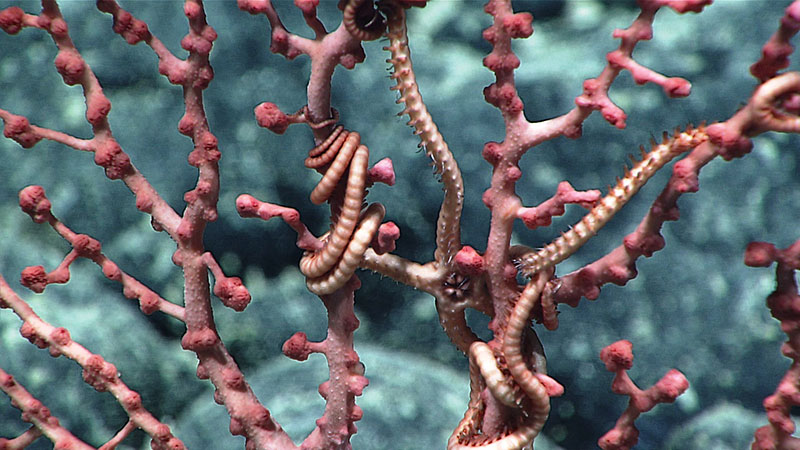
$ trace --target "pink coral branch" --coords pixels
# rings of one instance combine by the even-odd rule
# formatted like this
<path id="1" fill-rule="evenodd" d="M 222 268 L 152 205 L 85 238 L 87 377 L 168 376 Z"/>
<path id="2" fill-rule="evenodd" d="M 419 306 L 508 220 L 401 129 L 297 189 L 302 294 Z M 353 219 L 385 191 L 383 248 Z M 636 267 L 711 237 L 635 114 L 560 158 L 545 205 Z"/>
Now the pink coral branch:
<path id="1" fill-rule="evenodd" d="M 55 444 L 55 448 L 66 448 L 78 450 L 92 449 L 92 447 L 86 444 L 76 437 L 60 424 L 59 419 L 52 415 L 49 409 L 33 396 L 16 380 L 0 367 L 0 390 L 10 397 L 14 406 L 21 410 L 23 420 L 31 423 L 37 428 L 26 431 L 23 435 L 11 440 L 0 438 L 0 448 L 9 449 L 24 448 L 43 433 Z"/>
<path id="2" fill-rule="evenodd" d="M 711 0 L 638 0 L 640 13 L 627 28 L 612 32 L 620 46 L 606 55 L 604 69 L 594 78 L 586 80 L 572 110 L 540 123 L 527 120 L 514 72 L 522 64 L 511 43 L 533 35 L 533 16 L 514 11 L 510 0 L 489 0 L 485 7 L 492 23 L 482 34 L 492 49 L 482 62 L 494 74 L 494 82 L 483 90 L 485 100 L 499 111 L 506 129 L 500 140 L 485 144 L 482 155 L 492 168 L 491 181 L 481 198 L 491 214 L 484 252 L 461 242 L 465 181 L 456 160 L 422 98 L 412 63 L 405 9 L 426 4 L 426 0 L 340 0 L 341 23 L 326 27 L 318 0 L 294 0 L 313 39 L 288 31 L 271 0 L 238 0 L 240 10 L 265 15 L 270 27 L 271 51 L 292 59 L 305 54 L 311 67 L 304 105 L 287 115 L 275 103 L 263 102 L 254 108 L 256 123 L 280 135 L 292 124 L 307 123 L 314 142 L 304 164 L 322 175 L 310 196 L 312 204 L 330 206 L 331 232 L 318 238 L 304 224 L 297 209 L 265 202 L 247 194 L 237 197 L 236 208 L 241 217 L 280 218 L 297 233 L 297 247 L 306 251 L 299 264 L 309 290 L 319 295 L 328 314 L 327 337 L 314 343 L 300 330 L 283 344 L 283 354 L 300 362 L 317 352 L 326 358 L 330 377 L 318 387 L 327 406 L 300 448 L 348 449 L 362 411 L 354 402 L 369 384 L 354 344 L 354 334 L 359 325 L 354 306 L 359 267 L 370 269 L 435 296 L 440 325 L 458 349 L 469 355 L 471 391 L 468 408 L 447 446 L 452 450 L 517 450 L 530 447 L 545 425 L 552 397 L 562 394 L 563 387 L 546 373 L 547 361 L 534 321 L 552 330 L 559 326 L 557 304 L 577 305 L 580 298 L 595 299 L 606 283 L 624 284 L 636 276 L 636 262 L 665 246 L 660 231 L 666 221 L 677 220 L 679 196 L 699 190 L 699 171 L 717 156 L 730 161 L 751 152 L 753 136 L 769 131 L 800 133 L 800 74 L 784 70 L 793 51 L 790 40 L 800 28 L 800 0 L 787 8 L 780 26 L 751 72 L 762 81 L 741 109 L 724 122 L 678 130 L 647 150 L 603 197 L 597 190 L 578 191 L 564 180 L 553 197 L 534 207 L 526 207 L 516 188 L 523 176 L 522 155 L 542 143 L 559 137 L 580 138 L 583 122 L 596 110 L 618 129 L 626 126 L 626 113 L 609 97 L 613 84 L 624 70 L 638 83 L 658 84 L 669 98 L 689 95 L 690 81 L 665 75 L 633 58 L 638 43 L 652 38 L 655 15 L 663 6 L 681 13 L 702 11 Z M 150 31 L 147 24 L 112 0 L 98 0 L 97 8 L 111 17 L 113 31 L 132 46 L 142 41 L 158 59 L 157 71 L 181 90 L 185 111 L 176 128 L 193 142 L 186 161 L 197 170 L 197 183 L 184 194 L 185 208 L 181 214 L 172 209 L 143 177 L 112 134 L 108 118 L 112 106 L 91 68 L 77 49 L 55 0 L 43 0 L 41 14 L 28 14 L 13 6 L 0 12 L 0 29 L 12 35 L 27 27 L 47 32 L 58 48 L 54 66 L 66 85 L 82 87 L 92 137 L 84 139 L 32 124 L 25 117 L 0 109 L 5 135 L 27 149 L 44 139 L 90 153 L 109 179 L 121 179 L 135 195 L 137 209 L 151 216 L 155 230 L 166 231 L 178 246 L 171 261 L 184 272 L 183 307 L 168 302 L 118 268 L 94 238 L 73 231 L 55 217 L 42 187 L 32 186 L 20 192 L 20 205 L 35 223 L 47 223 L 73 247 L 53 271 L 36 265 L 23 270 L 22 283 L 36 292 L 70 279 L 70 265 L 81 257 L 95 262 L 106 277 L 122 284 L 124 296 L 138 299 L 145 314 L 160 310 L 186 322 L 181 346 L 198 357 L 197 376 L 214 384 L 214 400 L 228 410 L 230 433 L 245 436 L 247 449 L 297 447 L 256 396 L 224 343 L 214 319 L 212 292 L 226 306 L 242 312 L 252 299 L 241 278 L 227 275 L 217 260 L 205 247 L 205 228 L 218 217 L 221 150 L 208 122 L 202 95 L 215 77 L 209 57 L 218 33 L 208 24 L 202 0 L 185 0 L 182 10 L 190 29 L 179 43 L 186 55 L 175 54 Z M 386 210 L 381 203 L 367 203 L 367 190 L 375 183 L 395 184 L 396 175 L 388 158 L 370 166 L 370 153 L 358 132 L 344 129 L 349 119 L 333 108 L 332 76 L 339 65 L 351 70 L 365 58 L 363 42 L 386 36 L 399 101 L 442 183 L 445 193 L 439 210 L 432 261 L 421 264 L 394 254 L 400 230 L 393 222 L 382 223 Z M 97 389 L 114 393 L 130 419 L 102 448 L 114 448 L 140 426 L 153 438 L 153 448 L 181 448 L 182 444 L 141 406 L 141 398 L 122 383 L 114 365 L 73 342 L 67 330 L 43 322 L 0 278 L 0 307 L 13 309 L 22 320 L 21 334 L 33 344 L 76 360 L 84 369 L 84 380 Z M 778 261 L 778 287 L 767 303 L 790 339 L 782 351 L 794 361 L 773 395 L 764 402 L 770 424 L 757 432 L 755 448 L 799 448 L 789 413 L 798 403 L 798 302 L 794 271 L 800 267 L 800 240 L 784 251 L 763 243 L 752 243 L 745 258 L 749 265 L 766 266 Z M 684 376 L 673 370 L 651 388 L 641 391 L 626 374 L 633 360 L 630 342 L 620 341 L 604 349 L 600 356 L 614 374 L 613 391 L 630 397 L 628 408 L 600 442 L 602 448 L 630 448 L 638 440 L 634 420 L 658 403 L 671 402 L 689 386 Z M 679 157 L 668 182 L 638 226 L 616 249 L 572 273 L 556 277 L 556 266 L 578 252 L 664 165 Z M 564 213 L 566 204 L 578 204 L 590 211 L 569 230 L 539 250 L 511 243 L 517 219 L 530 228 L 550 225 L 553 217 Z M 47 433 L 53 422 L 33 400 L 11 398 L 23 405 L 23 420 L 35 416 L 42 422 L 7 445 L 19 445 Z M 467 321 L 467 308 L 488 315 L 488 329 L 480 337 Z M 0 385 L 14 385 L 0 370 Z M 66 438 L 49 436 L 60 447 Z"/>
<path id="3" fill-rule="evenodd" d="M 321 35 L 322 29 L 317 25 L 311 25 L 318 34 L 315 40 L 306 39 L 287 31 L 269 0 L 238 0 L 239 8 L 252 14 L 263 14 L 267 16 L 272 30 L 272 42 L 270 48 L 272 52 L 282 54 L 290 60 L 302 54 L 308 55 L 311 59 L 312 69 L 307 89 L 308 107 L 309 112 L 308 116 L 309 122 L 321 122 L 331 117 L 331 81 L 334 70 L 339 64 L 350 70 L 365 59 L 360 37 L 352 35 L 345 25 L 345 21 L 335 30 Z M 330 129 L 314 129 L 315 138 L 320 141 L 330 133 Z M 300 2 L 301 5 L 309 2 Z"/>
<path id="4" fill-rule="evenodd" d="M 775 76 L 777 72 L 789 66 L 789 56 L 794 52 L 794 47 L 789 40 L 800 30 L 800 3 L 794 1 L 786 8 L 784 17 L 781 19 L 779 28 L 770 38 L 768 42 L 762 47 L 762 57 L 750 67 L 751 74 L 763 82 Z"/>
<path id="5" fill-rule="evenodd" d="M 617 394 L 630 396 L 629 405 L 617 421 L 613 429 L 608 432 L 598 441 L 598 445 L 604 450 L 628 450 L 638 442 L 638 431 L 633 423 L 641 414 L 650 410 L 659 403 L 672 403 L 680 395 L 688 389 L 689 384 L 682 372 L 672 369 L 666 374 L 654 385 L 646 390 L 639 389 L 627 374 L 633 363 L 632 344 L 626 340 L 622 340 L 603 348 L 600 357 L 606 365 L 607 370 L 616 373 L 612 385 L 612 391 Z"/>
<path id="6" fill-rule="evenodd" d="M 793 450 L 800 448 L 800 439 L 792 436 L 796 428 L 791 412 L 792 408 L 800 405 L 800 295 L 795 277 L 796 270 L 800 270 L 800 239 L 786 249 L 778 250 L 774 245 L 760 242 L 749 244 L 745 254 L 745 264 L 755 267 L 766 267 L 776 261 L 776 288 L 767 298 L 767 304 L 774 318 L 780 321 L 781 328 L 788 338 L 782 347 L 782 354 L 792 360 L 792 364 L 780 381 L 774 393 L 766 398 L 763 403 L 770 424 L 756 430 L 752 450 L 764 450 L 776 448 Z"/>
<path id="7" fill-rule="evenodd" d="M 114 437 L 101 446 L 98 450 L 112 450 L 117 448 L 122 441 L 136 429 L 136 425 L 133 421 L 129 420 L 122 429 L 117 432 Z"/>
<path id="8" fill-rule="evenodd" d="M 122 270 L 101 251 L 101 244 L 90 236 L 73 232 L 70 228 L 53 216 L 50 202 L 41 186 L 28 186 L 19 192 L 20 206 L 31 218 L 34 222 L 41 223 L 46 222 L 68 242 L 73 248 L 58 267 L 47 274 L 43 266 L 29 266 L 22 271 L 21 284 L 37 293 L 43 292 L 48 284 L 65 283 L 70 279 L 69 266 L 79 257 L 91 260 L 100 267 L 105 277 L 122 285 L 125 298 L 138 299 L 142 312 L 149 315 L 156 311 L 161 311 L 179 320 L 184 321 L 184 308 L 165 299 Z"/>
<path id="9" fill-rule="evenodd" d="M 248 218 L 258 217 L 265 221 L 278 216 L 297 233 L 297 246 L 303 250 L 312 251 L 316 251 L 321 249 L 323 245 L 321 241 L 314 236 L 303 223 L 300 219 L 300 214 L 295 209 L 260 201 L 254 197 L 247 194 L 242 194 L 237 198 L 236 203 L 237 211 L 241 217 Z"/>
<path id="10" fill-rule="evenodd" d="M 10 439 L 6 438 L 0 438 L 0 448 L 11 450 L 17 450 L 26 448 L 43 435 L 41 431 L 35 424 L 27 430 L 15 438 Z"/>
<path id="11" fill-rule="evenodd" d="M 529 229 L 533 229 L 544 226 L 549 226 L 552 222 L 552 217 L 563 215 L 565 211 L 565 204 L 578 204 L 587 209 L 591 209 L 601 197 L 599 190 L 591 190 L 583 192 L 576 191 L 568 182 L 562 181 L 558 186 L 556 194 L 536 207 L 519 209 L 517 215 Z"/>
<path id="12" fill-rule="evenodd" d="M 143 407 L 141 396 L 123 383 L 115 366 L 103 359 L 100 355 L 92 353 L 84 347 L 72 340 L 68 331 L 62 327 L 57 328 L 41 319 L 26 302 L 14 292 L 2 277 L 0 277 L 0 308 L 10 308 L 24 322 L 19 333 L 40 348 L 47 348 L 52 356 L 57 357 L 63 355 L 83 366 L 83 380 L 99 392 L 109 392 L 114 396 L 133 422 L 153 438 L 153 448 L 162 450 L 183 448 L 182 442 L 173 436 L 168 426 L 160 422 Z M 62 435 L 57 439 L 65 439 Z"/>

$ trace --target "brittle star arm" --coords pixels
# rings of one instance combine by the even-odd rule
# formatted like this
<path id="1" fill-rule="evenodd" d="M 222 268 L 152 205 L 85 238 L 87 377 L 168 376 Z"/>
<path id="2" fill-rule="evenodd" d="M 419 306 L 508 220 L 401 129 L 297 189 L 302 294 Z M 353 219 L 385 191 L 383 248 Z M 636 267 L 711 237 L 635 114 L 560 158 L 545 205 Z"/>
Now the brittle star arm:
<path id="1" fill-rule="evenodd" d="M 441 280 L 441 275 L 437 269 L 437 265 L 432 262 L 421 264 L 394 254 L 389 253 L 379 254 L 372 249 L 368 249 L 365 254 L 363 259 L 360 264 L 362 268 L 368 269 L 399 282 L 434 295 L 437 290 L 436 284 Z"/>
<path id="2" fill-rule="evenodd" d="M 642 152 L 642 159 L 636 162 L 604 197 L 578 222 L 569 230 L 540 250 L 520 256 L 517 260 L 518 267 L 525 276 L 530 277 L 563 261 L 579 249 L 607 223 L 644 185 L 664 165 L 679 155 L 698 146 L 709 138 L 703 126 L 698 128 L 690 128 L 683 132 L 677 132 L 669 139 L 666 135 L 660 144 L 654 144 L 650 152 Z"/>
<path id="3" fill-rule="evenodd" d="M 392 89 L 398 91 L 400 95 L 397 101 L 406 105 L 401 114 L 408 114 L 410 119 L 408 124 L 414 127 L 415 131 L 420 137 L 420 145 L 433 162 L 435 173 L 439 174 L 444 187 L 444 197 L 437 222 L 436 231 L 436 249 L 434 253 L 435 262 L 448 265 L 461 247 L 460 234 L 460 220 L 463 208 L 463 182 L 460 170 L 448 146 L 438 129 L 421 97 L 413 70 L 408 42 L 405 11 L 402 7 L 393 6 L 387 22 L 388 27 L 387 36 L 391 44 L 383 49 L 391 51 L 391 58 L 387 60 L 395 68 L 392 76 L 397 84 Z"/>

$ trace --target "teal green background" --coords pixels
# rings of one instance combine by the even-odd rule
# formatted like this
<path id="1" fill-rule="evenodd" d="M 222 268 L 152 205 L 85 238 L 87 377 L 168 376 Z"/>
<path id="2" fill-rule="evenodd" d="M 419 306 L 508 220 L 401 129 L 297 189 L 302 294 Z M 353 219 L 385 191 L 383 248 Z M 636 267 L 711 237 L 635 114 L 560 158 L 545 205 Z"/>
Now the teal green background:
<path id="1" fill-rule="evenodd" d="M 598 357 L 601 348 L 621 338 L 632 340 L 636 360 L 630 375 L 644 388 L 674 367 L 685 373 L 692 387 L 675 405 L 660 406 L 636 422 L 641 432 L 639 449 L 747 449 L 753 430 L 766 422 L 761 405 L 790 364 L 778 351 L 785 337 L 763 304 L 774 283 L 773 270 L 746 268 L 741 260 L 747 242 L 764 239 L 784 248 L 800 236 L 800 138 L 769 133 L 756 139 L 753 153 L 733 162 L 714 161 L 701 172 L 699 192 L 680 198 L 681 220 L 665 225 L 666 249 L 638 263 L 639 276 L 625 287 L 605 286 L 599 300 L 561 309 L 561 327 L 552 333 L 536 327 L 547 351 L 550 374 L 567 388 L 566 396 L 553 400 L 551 418 L 542 433 L 564 449 L 594 448 L 597 438 L 612 426 L 627 401 L 610 393 L 611 378 Z M 269 53 L 267 20 L 240 12 L 232 1 L 207 1 L 208 22 L 220 33 L 211 56 L 216 78 L 204 95 L 211 129 L 221 141 L 220 219 L 209 226 L 205 242 L 229 275 L 241 275 L 255 299 L 243 314 L 215 305 L 220 334 L 264 403 L 297 441 L 310 431 L 323 408 L 315 387 L 327 378 L 321 358 L 300 364 L 280 356 L 280 344 L 297 330 L 318 341 L 326 335 L 323 305 L 306 289 L 295 266 L 300 256 L 290 229 L 281 223 L 240 219 L 233 201 L 241 193 L 297 208 L 313 232 L 325 231 L 329 212 L 306 199 L 318 176 L 301 165 L 312 140 L 306 127 L 294 126 L 282 137 L 256 127 L 251 108 L 267 100 L 290 112 L 303 106 L 310 62 L 305 56 L 289 61 Z M 174 302 L 181 303 L 182 277 L 170 259 L 175 244 L 163 233 L 155 233 L 123 184 L 107 180 L 89 155 L 43 141 L 28 151 L 3 138 L 0 149 L 0 272 L 45 320 L 69 329 L 74 339 L 113 362 L 128 385 L 142 394 L 145 405 L 194 449 L 243 448 L 243 438 L 230 436 L 225 409 L 213 403 L 210 385 L 195 378 L 195 357 L 180 350 L 181 324 L 159 315 L 147 317 L 88 261 L 75 262 L 68 285 L 54 285 L 38 296 L 18 285 L 19 272 L 28 264 L 54 268 L 70 249 L 50 228 L 32 223 L 16 205 L 16 191 L 29 184 L 43 185 L 53 203 L 53 213 L 73 229 L 101 240 L 104 252 L 126 271 Z M 616 130 L 595 114 L 585 123 L 583 139 L 551 141 L 525 155 L 518 192 L 527 206 L 549 198 L 563 179 L 580 189 L 606 189 L 639 146 L 675 127 L 729 118 L 746 101 L 756 82 L 746 71 L 781 18 L 784 1 L 720 0 L 699 15 L 662 11 L 656 19 L 654 40 L 637 46 L 636 60 L 667 75 L 687 78 L 694 86 L 689 99 L 666 99 L 658 86 L 636 86 L 625 73 L 615 82 L 610 95 L 629 115 L 627 130 Z M 430 297 L 366 272 L 355 305 L 361 321 L 355 340 L 371 383 L 357 403 L 366 410 L 352 445 L 358 449 L 441 449 L 467 406 L 467 362 L 443 335 Z M 411 46 L 422 95 L 464 172 L 466 191 L 463 242 L 484 249 L 489 215 L 479 198 L 489 182 L 490 166 L 479 156 L 485 141 L 503 139 L 503 124 L 496 109 L 483 102 L 482 89 L 494 80 L 480 60 L 490 49 L 479 33 L 490 21 L 478 1 L 432 0 L 425 9 L 411 12 Z M 74 41 L 95 72 L 113 104 L 110 120 L 114 135 L 142 173 L 175 209 L 183 210 L 182 194 L 193 187 L 197 170 L 185 163 L 192 143 L 175 129 L 183 111 L 181 92 L 157 73 L 154 53 L 142 44 L 131 47 L 111 31 L 111 18 L 95 10 L 93 1 L 62 2 Z M 387 217 L 402 229 L 397 253 L 421 262 L 430 259 L 441 189 L 394 99 L 381 42 L 366 43 L 367 61 L 351 71 L 337 69 L 332 100 L 346 126 L 361 133 L 374 161 L 391 156 L 399 180 L 394 187 L 375 186 L 369 198 L 387 205 Z M 514 2 L 534 12 L 534 37 L 513 44 L 523 64 L 515 75 L 527 118 L 540 121 L 569 111 L 584 79 L 596 76 L 605 64 L 605 53 L 617 48 L 612 29 L 626 27 L 637 14 L 627 1 Z M 81 380 L 80 367 L 64 358 L 53 359 L 18 336 L 19 318 L 7 310 L 0 311 L 0 366 L 14 375 L 79 437 L 98 447 L 128 419 L 110 395 L 96 393 Z M 35 124 L 89 138 L 80 88 L 65 86 L 53 66 L 55 47 L 45 33 L 28 28 L 17 36 L 0 35 L 0 107 L 28 117 Z M 665 169 L 587 246 L 557 269 L 563 275 L 605 254 L 633 229 L 670 175 Z M 171 1 L 132 1 L 123 3 L 178 55 L 186 26 L 181 4 Z M 544 245 L 581 217 L 582 210 L 571 209 L 549 229 L 516 229 L 516 241 L 532 246 Z M 13 436 L 27 428 L 6 397 L 0 395 L 0 436 Z M 297 9 L 287 0 L 274 1 L 289 30 L 311 36 Z M 323 18 L 329 30 L 336 26 L 334 1 L 322 0 Z M 486 318 L 474 316 L 470 323 L 487 339 Z M 124 448 L 149 447 L 140 432 Z M 17 3 L 34 13 L 37 3 L 0 1 L 0 9 Z M 33 448 L 53 447 L 42 439 Z"/>

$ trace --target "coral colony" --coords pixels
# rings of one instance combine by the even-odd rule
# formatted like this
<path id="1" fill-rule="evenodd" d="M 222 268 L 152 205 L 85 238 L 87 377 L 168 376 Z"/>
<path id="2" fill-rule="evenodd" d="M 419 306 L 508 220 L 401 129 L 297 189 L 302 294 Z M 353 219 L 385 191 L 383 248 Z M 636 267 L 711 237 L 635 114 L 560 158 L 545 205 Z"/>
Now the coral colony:
<path id="1" fill-rule="evenodd" d="M 608 95 L 618 75 L 627 71 L 637 83 L 659 85 L 667 97 L 689 96 L 690 81 L 664 76 L 632 58 L 637 44 L 653 37 L 652 22 L 661 9 L 700 14 L 712 0 L 637 0 L 639 13 L 628 28 L 612 32 L 620 46 L 606 55 L 606 65 L 596 77 L 586 80 L 570 111 L 547 120 L 529 121 L 514 79 L 520 63 L 511 42 L 533 35 L 533 15 L 512 10 L 511 0 L 489 0 L 483 8 L 492 22 L 482 33 L 492 50 L 482 61 L 496 79 L 482 91 L 487 102 L 498 110 L 506 126 L 503 138 L 484 145 L 482 156 L 491 168 L 491 182 L 480 198 L 490 213 L 489 233 L 480 249 L 461 243 L 464 182 L 457 160 L 460 155 L 449 148 L 420 94 L 409 48 L 406 15 L 411 11 L 424 22 L 427 0 L 340 0 L 341 21 L 331 32 L 318 16 L 319 0 L 294 0 L 314 38 L 307 38 L 289 31 L 270 0 L 238 0 L 238 7 L 249 14 L 266 16 L 271 30 L 270 51 L 291 59 L 305 54 L 311 62 L 306 105 L 280 105 L 266 101 L 255 107 L 255 122 L 280 135 L 290 126 L 307 127 L 314 139 L 303 165 L 319 173 L 319 182 L 310 194 L 311 203 L 330 206 L 330 231 L 318 237 L 307 228 L 296 209 L 243 193 L 234 202 L 240 217 L 267 220 L 278 217 L 296 232 L 296 245 L 305 252 L 299 264 L 308 289 L 321 299 L 329 318 L 326 338 L 314 343 L 300 330 L 282 344 L 285 356 L 303 362 L 314 352 L 325 355 L 330 376 L 318 389 L 326 405 L 312 432 L 297 446 L 254 392 L 217 331 L 212 309 L 212 294 L 234 311 L 245 311 L 252 297 L 240 278 L 226 275 L 214 255 L 204 248 L 204 231 L 218 216 L 221 151 L 206 114 L 203 93 L 215 77 L 208 58 L 219 33 L 208 24 L 202 0 L 186 0 L 183 9 L 190 30 L 179 44 L 188 55 L 180 57 L 149 31 L 148 25 L 112 0 L 97 0 L 97 9 L 109 15 L 114 32 L 131 45 L 142 43 L 156 53 L 158 72 L 183 91 L 185 111 L 176 128 L 194 143 L 187 162 L 198 170 L 195 187 L 185 193 L 182 213 L 166 202 L 116 140 L 108 119 L 112 105 L 99 80 L 75 44 L 56 0 L 42 0 L 41 13 L 33 14 L 13 6 L 0 11 L 0 26 L 6 34 L 46 32 L 58 49 L 54 64 L 64 83 L 82 88 L 91 138 L 85 139 L 32 123 L 25 117 L 0 108 L 5 137 L 28 149 L 45 139 L 92 155 L 109 179 L 122 181 L 134 196 L 136 209 L 149 216 L 156 232 L 167 233 L 177 246 L 171 261 L 184 273 L 183 304 L 172 303 L 143 284 L 105 254 L 99 241 L 60 222 L 42 186 L 28 186 L 19 191 L 19 206 L 37 224 L 49 224 L 72 248 L 58 267 L 29 266 L 21 272 L 21 284 L 37 294 L 70 278 L 70 264 L 81 257 L 93 261 L 127 298 L 137 300 L 143 314 L 162 313 L 186 324 L 180 346 L 197 357 L 196 376 L 214 385 L 214 400 L 229 412 L 229 433 L 245 437 L 247 449 L 347 449 L 364 411 L 354 402 L 370 384 L 353 343 L 359 320 L 354 313 L 354 297 L 360 286 L 357 270 L 366 269 L 434 296 L 441 328 L 469 362 L 470 394 L 465 412 L 446 445 L 449 450 L 506 450 L 532 448 L 550 413 L 551 401 L 571 388 L 546 369 L 545 353 L 537 334 L 559 327 L 559 304 L 577 307 L 581 298 L 596 299 L 604 284 L 624 285 L 637 275 L 636 262 L 666 246 L 660 231 L 665 222 L 678 220 L 678 198 L 699 189 L 698 172 L 717 156 L 727 161 L 746 157 L 753 147 L 751 138 L 765 132 L 800 133 L 800 72 L 785 71 L 794 50 L 789 41 L 800 28 L 800 0 L 789 4 L 775 31 L 750 69 L 759 86 L 741 97 L 741 108 L 723 122 L 680 126 L 645 148 L 607 192 L 577 190 L 564 180 L 550 199 L 528 207 L 516 187 L 523 174 L 518 162 L 527 151 L 556 138 L 580 139 L 584 121 L 596 111 L 615 128 L 626 128 L 626 114 Z M 418 263 L 393 253 L 401 230 L 390 220 L 393 206 L 367 200 L 368 189 L 376 183 L 394 185 L 396 175 L 389 158 L 373 163 L 356 124 L 341 118 L 333 99 L 332 76 L 339 65 L 351 70 L 365 59 L 363 43 L 382 39 L 399 103 L 443 187 L 432 260 Z M 56 357 L 63 356 L 82 366 L 84 382 L 113 396 L 130 420 L 101 447 L 113 449 L 139 428 L 150 437 L 153 449 L 181 449 L 185 444 L 147 406 L 150 401 L 123 383 L 114 364 L 72 339 L 67 328 L 45 322 L 8 282 L 0 278 L 0 305 L 22 319 L 21 336 Z M 757 267 L 776 266 L 777 286 L 766 303 L 788 338 L 781 351 L 793 362 L 773 394 L 764 401 L 768 423 L 755 432 L 752 449 L 800 449 L 789 410 L 800 402 L 800 304 L 794 271 L 800 268 L 800 240 L 784 249 L 756 241 L 746 249 L 745 264 Z M 659 403 L 671 403 L 690 386 L 682 372 L 671 370 L 647 390 L 639 389 L 627 374 L 633 363 L 632 343 L 622 340 L 606 346 L 599 356 L 613 375 L 612 391 L 630 398 L 628 406 L 597 444 L 604 449 L 629 449 L 637 443 L 639 433 L 633 421 Z M 567 274 L 556 274 L 556 267 L 588 242 L 656 173 L 677 158 L 667 182 L 634 231 L 609 253 Z M 23 448 L 44 436 L 58 449 L 89 448 L 10 374 L 0 368 L 0 387 L 31 427 L 18 436 L 0 439 L 0 448 Z M 586 209 L 585 216 L 558 237 L 541 247 L 512 244 L 512 228 L 517 219 L 530 229 L 548 226 L 570 203 Z M 488 330 L 472 330 L 465 315 L 469 308 L 489 317 Z"/>

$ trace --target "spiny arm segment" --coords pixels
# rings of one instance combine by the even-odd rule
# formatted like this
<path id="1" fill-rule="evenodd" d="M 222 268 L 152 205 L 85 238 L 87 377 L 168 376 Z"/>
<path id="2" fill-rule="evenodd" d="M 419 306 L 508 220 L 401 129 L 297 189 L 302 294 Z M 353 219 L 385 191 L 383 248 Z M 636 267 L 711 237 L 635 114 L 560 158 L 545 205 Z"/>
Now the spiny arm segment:
<path id="1" fill-rule="evenodd" d="M 690 126 L 683 132 L 676 130 L 671 138 L 665 133 L 661 144 L 653 143 L 651 151 L 647 152 L 642 148 L 642 159 L 635 163 L 606 195 L 577 223 L 569 230 L 543 248 L 520 256 L 516 261 L 519 270 L 525 277 L 530 277 L 565 260 L 579 249 L 607 223 L 639 190 L 662 167 L 680 154 L 696 147 L 709 138 L 703 125 L 696 128 Z"/>
<path id="2" fill-rule="evenodd" d="M 463 207 L 463 181 L 457 163 L 427 109 L 421 97 L 413 70 L 407 35 L 405 12 L 403 7 L 392 5 L 387 24 L 388 28 L 387 35 L 391 44 L 383 49 L 390 51 L 392 57 L 386 61 L 391 63 L 394 69 L 392 76 L 397 84 L 392 89 L 400 92 L 398 103 L 405 103 L 405 108 L 400 114 L 407 114 L 411 120 L 407 123 L 415 128 L 415 134 L 420 135 L 421 145 L 432 159 L 436 173 L 441 175 L 445 195 L 437 222 L 435 260 L 439 263 L 449 263 L 461 247 L 460 236 L 460 219 Z"/>

